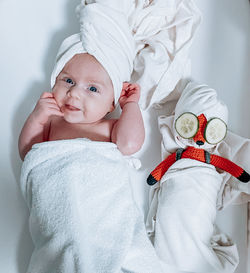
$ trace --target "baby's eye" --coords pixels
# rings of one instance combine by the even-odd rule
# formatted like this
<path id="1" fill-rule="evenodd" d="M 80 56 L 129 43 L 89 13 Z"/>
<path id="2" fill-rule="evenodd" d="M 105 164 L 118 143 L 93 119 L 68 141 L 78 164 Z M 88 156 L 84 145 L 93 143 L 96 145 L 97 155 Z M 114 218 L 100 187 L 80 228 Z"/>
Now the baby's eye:
<path id="1" fill-rule="evenodd" d="M 98 91 L 96 87 L 95 86 L 91 86 L 87 88 L 92 92 L 97 92 Z"/>
<path id="2" fill-rule="evenodd" d="M 69 78 L 68 79 L 67 77 L 66 82 L 72 85 L 74 84 L 73 80 Z"/>

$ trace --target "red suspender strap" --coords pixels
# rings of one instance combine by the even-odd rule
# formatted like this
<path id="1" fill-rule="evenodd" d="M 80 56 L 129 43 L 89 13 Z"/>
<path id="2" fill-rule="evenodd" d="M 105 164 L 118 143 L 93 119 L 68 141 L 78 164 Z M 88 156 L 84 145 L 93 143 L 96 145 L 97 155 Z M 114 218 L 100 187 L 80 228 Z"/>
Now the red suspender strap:
<path id="1" fill-rule="evenodd" d="M 210 155 L 211 159 L 211 164 L 229 173 L 233 176 L 235 177 L 242 182 L 248 182 L 250 179 L 250 175 L 239 166 L 231 161 L 225 158 L 215 155 Z"/>
<path id="2" fill-rule="evenodd" d="M 162 177 L 171 165 L 175 163 L 176 159 L 176 153 L 174 153 L 170 155 L 164 160 L 152 171 L 147 179 L 147 183 L 150 185 L 154 185 L 156 183 L 161 180 Z"/>
<path id="3" fill-rule="evenodd" d="M 187 158 L 197 160 L 205 163 L 206 162 L 205 151 L 203 149 L 199 149 L 189 146 L 183 153 L 181 158 Z"/>
<path id="4" fill-rule="evenodd" d="M 250 175 L 239 166 L 231 161 L 222 157 L 215 155 L 211 154 L 205 150 L 196 148 L 190 146 L 185 150 L 180 148 L 175 153 L 170 155 L 155 168 L 151 173 L 147 179 L 147 183 L 150 185 L 153 185 L 159 181 L 169 168 L 170 166 L 180 159 L 187 158 L 200 161 L 209 164 L 211 164 L 229 173 L 240 181 L 245 183 L 250 181 Z"/>

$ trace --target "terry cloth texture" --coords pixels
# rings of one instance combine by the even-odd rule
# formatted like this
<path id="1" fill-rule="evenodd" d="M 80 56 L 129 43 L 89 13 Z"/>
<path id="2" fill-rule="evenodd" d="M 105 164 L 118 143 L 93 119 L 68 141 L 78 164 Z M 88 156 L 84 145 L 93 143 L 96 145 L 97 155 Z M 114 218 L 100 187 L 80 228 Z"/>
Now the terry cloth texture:
<path id="1" fill-rule="evenodd" d="M 22 167 L 21 178 L 21 189 L 30 211 L 29 225 L 32 238 L 35 247 L 29 264 L 28 273 L 67 273 L 71 272 L 80 273 L 115 273 L 120 272 L 155 273 L 162 272 L 153 247 L 147 236 L 142 215 L 139 211 L 133 198 L 131 189 L 128 163 L 113 143 L 91 141 L 87 139 L 76 139 L 46 142 L 33 145 L 32 149 L 26 156 Z"/>

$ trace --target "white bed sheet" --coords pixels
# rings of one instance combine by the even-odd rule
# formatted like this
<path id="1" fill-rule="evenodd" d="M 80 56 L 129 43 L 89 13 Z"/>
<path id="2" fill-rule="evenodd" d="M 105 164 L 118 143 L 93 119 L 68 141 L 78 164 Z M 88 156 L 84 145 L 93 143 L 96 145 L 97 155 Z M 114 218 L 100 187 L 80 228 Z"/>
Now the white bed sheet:
<path id="1" fill-rule="evenodd" d="M 49 89 L 50 75 L 56 53 L 62 39 L 78 30 L 77 20 L 74 16 L 74 9 L 78 1 L 61 0 L 33 2 L 35 1 L 0 0 L 0 26 L 1 40 L 0 69 L 1 84 L 1 122 L 0 187 L 0 272 L 17 273 L 25 273 L 33 247 L 28 230 L 28 211 L 19 189 L 18 185 L 21 163 L 18 155 L 17 140 L 24 121 L 31 110 L 40 93 Z M 250 5 L 248 0 L 196 0 L 198 6 L 203 13 L 203 22 L 196 36 L 192 49 L 192 76 L 197 80 L 208 84 L 218 90 L 220 97 L 227 103 L 229 110 L 229 128 L 235 132 L 245 137 L 250 137 L 250 127 L 249 123 L 250 109 L 250 57 L 249 52 L 250 30 Z M 137 154 L 141 159 L 143 168 L 137 173 L 133 183 L 135 196 L 139 206 L 146 213 L 148 188 L 145 181 L 148 174 L 160 160 L 160 142 L 161 138 L 157 126 L 157 114 L 165 113 L 166 109 L 156 111 L 152 109 L 143 113 L 146 129 L 146 139 L 141 151 Z M 240 262 L 236 273 L 247 273 L 247 262 L 250 258 L 247 258 L 247 205 L 242 205 L 229 208 L 219 213 L 217 221 L 221 228 L 230 234 L 237 242 L 240 254 Z"/>

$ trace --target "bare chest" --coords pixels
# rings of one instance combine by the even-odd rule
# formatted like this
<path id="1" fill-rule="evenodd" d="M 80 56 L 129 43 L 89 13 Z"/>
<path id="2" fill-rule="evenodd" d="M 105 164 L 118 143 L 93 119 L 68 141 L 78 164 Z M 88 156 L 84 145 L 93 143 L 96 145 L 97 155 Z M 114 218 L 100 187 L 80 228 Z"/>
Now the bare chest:
<path id="1" fill-rule="evenodd" d="M 111 133 L 114 122 L 114 120 L 105 120 L 96 125 L 76 124 L 72 124 L 65 121 L 64 119 L 55 117 L 51 120 L 50 127 L 48 135 L 48 139 L 49 141 L 58 140 L 68 139 L 83 138 L 87 138 L 94 141 L 99 141 L 110 142 L 111 140 Z"/>

